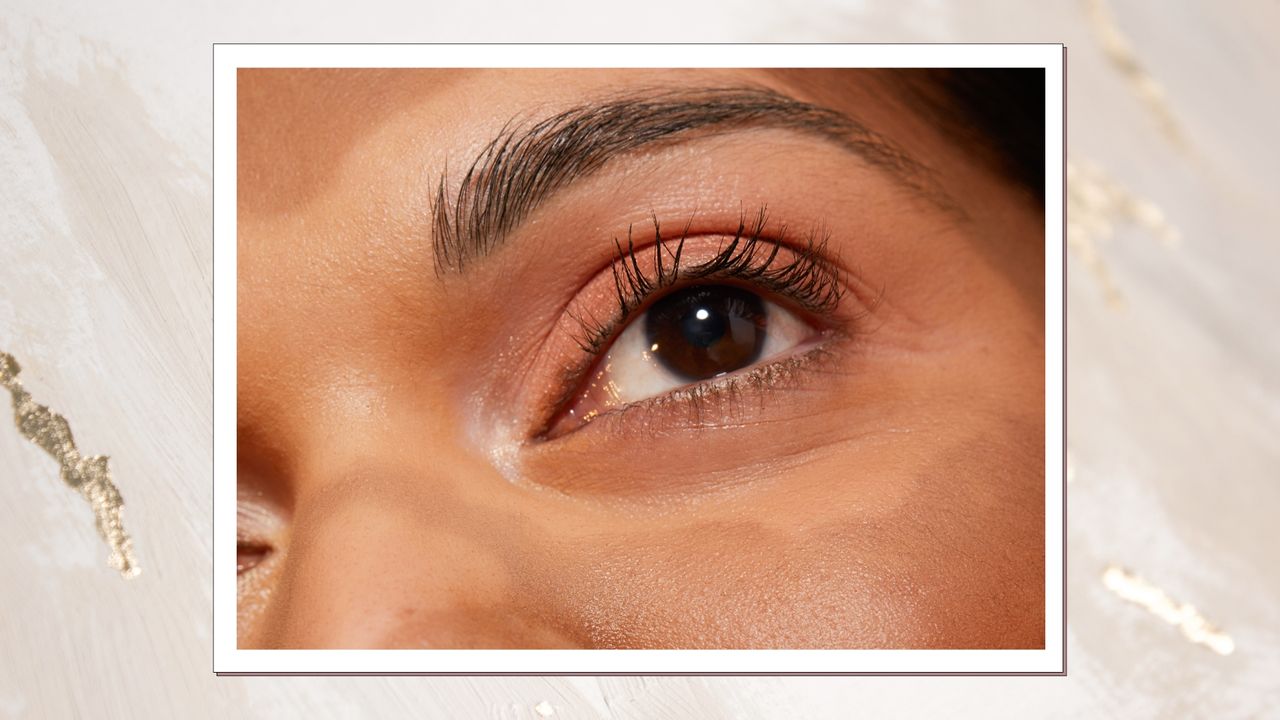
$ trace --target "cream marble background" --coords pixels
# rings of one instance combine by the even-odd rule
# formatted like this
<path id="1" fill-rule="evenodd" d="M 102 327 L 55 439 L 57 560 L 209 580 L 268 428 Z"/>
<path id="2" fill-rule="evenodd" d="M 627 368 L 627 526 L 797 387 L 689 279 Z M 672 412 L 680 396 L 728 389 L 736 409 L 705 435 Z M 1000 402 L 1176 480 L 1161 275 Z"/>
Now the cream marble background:
<path id="1" fill-rule="evenodd" d="M 1090 3 L 884 2 L 753 3 L 731 10 L 660 1 L 610 15 L 583 1 L 558 18 L 542 4 L 498 2 L 501 12 L 481 15 L 462 3 L 352 2 L 323 11 L 303 4 L 137 2 L 129 5 L 45 0 L 4 0 L 0 34 L 0 348 L 18 357 L 28 391 L 69 419 L 82 451 L 109 454 L 144 574 L 126 583 L 108 568 L 86 504 L 58 481 L 54 462 L 2 421 L 0 437 L 0 716 L 25 717 L 708 717 L 1280 717 L 1280 443 L 1279 208 L 1280 100 L 1273 68 L 1280 59 L 1280 6 L 1273 2 Z M 1087 182 L 1073 184 L 1077 230 L 1069 271 L 1070 441 L 1075 470 L 1069 498 L 1069 678 L 216 678 L 210 673 L 211 355 L 211 41 L 585 40 L 1054 41 L 1069 44 L 1070 157 L 1085 181 L 1112 183 L 1112 195 L 1089 194 Z M 1186 641 L 1177 629 L 1105 589 L 1100 576 L 1110 562 L 1129 567 L 1198 609 L 1236 641 L 1225 657 Z M 1164 110 L 1151 102 L 1107 27 L 1122 33 L 1142 69 L 1163 89 Z M 1160 209 L 1167 227 L 1152 222 L 1150 207 Z"/>

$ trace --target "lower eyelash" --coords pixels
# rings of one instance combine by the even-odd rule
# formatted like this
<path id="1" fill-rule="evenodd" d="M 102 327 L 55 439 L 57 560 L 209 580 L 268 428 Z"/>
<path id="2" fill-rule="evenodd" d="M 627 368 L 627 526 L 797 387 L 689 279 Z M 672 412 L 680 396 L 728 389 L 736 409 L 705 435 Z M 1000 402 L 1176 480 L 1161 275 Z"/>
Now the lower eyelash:
<path id="1" fill-rule="evenodd" d="M 590 422 L 619 422 L 635 410 L 650 412 L 664 408 L 686 408 L 688 412 L 688 427 L 698 427 L 711 424 L 718 425 L 725 419 L 741 415 L 742 403 L 752 390 L 775 389 L 799 381 L 806 372 L 819 367 L 834 355 L 826 341 L 805 351 L 762 364 L 740 374 L 734 374 L 680 388 L 669 393 L 615 408 L 595 416 Z M 765 402 L 766 393 L 754 393 L 761 406 Z"/>

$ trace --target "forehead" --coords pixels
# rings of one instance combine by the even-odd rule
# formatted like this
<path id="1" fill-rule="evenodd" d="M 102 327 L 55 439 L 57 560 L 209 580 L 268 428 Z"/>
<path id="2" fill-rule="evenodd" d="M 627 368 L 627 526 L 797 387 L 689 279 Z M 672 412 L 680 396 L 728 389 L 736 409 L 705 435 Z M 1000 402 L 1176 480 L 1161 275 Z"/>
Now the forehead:
<path id="1" fill-rule="evenodd" d="M 411 159 L 423 170 L 438 170 L 445 164 L 463 164 L 508 123 L 538 119 L 605 94 L 630 89 L 755 86 L 777 91 L 795 98 L 851 113 L 877 131 L 899 140 L 921 140 L 926 128 L 911 120 L 883 70 L 663 69 L 558 69 L 473 70 L 459 69 L 241 69 L 238 76 L 238 132 L 239 204 L 242 215 L 271 214 L 298 208 L 329 186 L 339 168 L 354 159 L 369 167 L 373 157 L 403 163 Z"/>

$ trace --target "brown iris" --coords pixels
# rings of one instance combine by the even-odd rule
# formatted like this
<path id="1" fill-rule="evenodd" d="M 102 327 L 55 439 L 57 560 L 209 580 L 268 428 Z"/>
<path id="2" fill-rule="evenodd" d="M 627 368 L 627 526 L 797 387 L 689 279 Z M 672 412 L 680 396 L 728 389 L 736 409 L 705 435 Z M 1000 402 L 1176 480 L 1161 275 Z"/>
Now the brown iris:
<path id="1" fill-rule="evenodd" d="M 767 318 L 763 300 L 751 292 L 733 286 L 705 285 L 690 287 L 674 292 L 655 303 L 645 315 L 645 332 L 652 354 L 670 371 L 689 381 L 701 380 L 734 371 L 754 363 L 760 356 L 766 335 Z"/>

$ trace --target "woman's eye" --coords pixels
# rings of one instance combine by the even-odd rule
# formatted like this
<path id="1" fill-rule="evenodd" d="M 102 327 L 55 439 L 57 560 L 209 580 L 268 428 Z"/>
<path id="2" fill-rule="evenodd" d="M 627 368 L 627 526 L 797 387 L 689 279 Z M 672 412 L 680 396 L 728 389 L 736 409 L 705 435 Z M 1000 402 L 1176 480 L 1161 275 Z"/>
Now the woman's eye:
<path id="1" fill-rule="evenodd" d="M 694 285 L 664 295 L 626 326 L 591 372 L 584 387 L 553 430 L 553 434 L 567 432 L 607 410 L 645 400 L 738 371 L 787 352 L 816 336 L 818 331 L 783 308 L 746 289 L 728 285 Z"/>
<path id="2" fill-rule="evenodd" d="M 265 544 L 246 540 L 237 540 L 237 575 L 241 575 L 251 570 L 260 564 L 271 553 L 271 548 Z"/>

